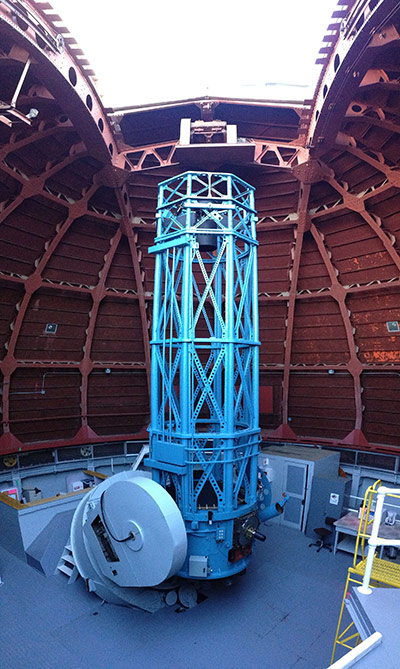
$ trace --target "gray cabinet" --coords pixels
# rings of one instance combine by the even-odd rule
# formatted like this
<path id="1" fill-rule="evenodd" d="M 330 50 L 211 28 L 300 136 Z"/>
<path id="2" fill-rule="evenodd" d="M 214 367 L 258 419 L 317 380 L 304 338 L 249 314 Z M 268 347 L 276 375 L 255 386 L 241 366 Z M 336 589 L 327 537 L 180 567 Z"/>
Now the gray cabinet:
<path id="1" fill-rule="evenodd" d="M 306 532 L 307 536 L 315 537 L 314 528 L 325 526 L 325 518 L 330 517 L 336 520 L 340 518 L 344 513 L 343 508 L 345 499 L 349 497 L 351 485 L 351 479 L 338 476 L 314 476 L 311 489 L 310 505 Z"/>
<path id="2" fill-rule="evenodd" d="M 263 443 L 259 457 L 259 466 L 267 475 L 271 483 L 272 497 L 273 502 L 280 501 L 284 492 L 289 494 L 290 498 L 281 515 L 271 521 L 305 532 L 310 506 L 312 485 L 314 476 L 337 477 L 339 465 L 339 453 L 322 449 L 291 445 L 276 445 L 268 446 Z"/>

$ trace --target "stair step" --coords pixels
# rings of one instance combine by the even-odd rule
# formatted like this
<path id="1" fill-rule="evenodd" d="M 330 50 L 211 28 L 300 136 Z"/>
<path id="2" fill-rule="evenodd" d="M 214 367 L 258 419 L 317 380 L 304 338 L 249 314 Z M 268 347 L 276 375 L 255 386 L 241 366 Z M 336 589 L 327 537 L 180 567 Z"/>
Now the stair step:
<path id="1" fill-rule="evenodd" d="M 73 556 L 71 555 L 64 555 L 66 556 L 62 556 L 62 560 L 74 566 L 75 566 L 75 562 Z"/>
<path id="2" fill-rule="evenodd" d="M 73 572 L 73 568 L 71 568 L 64 564 L 65 565 L 60 565 L 58 566 L 58 570 L 68 575 L 69 576 L 71 576 Z"/>
<path id="3" fill-rule="evenodd" d="M 67 582 L 70 584 L 76 581 L 79 576 L 79 574 L 72 551 L 71 543 L 69 539 L 65 546 L 57 568 L 57 571 L 65 574 L 69 577 Z"/>

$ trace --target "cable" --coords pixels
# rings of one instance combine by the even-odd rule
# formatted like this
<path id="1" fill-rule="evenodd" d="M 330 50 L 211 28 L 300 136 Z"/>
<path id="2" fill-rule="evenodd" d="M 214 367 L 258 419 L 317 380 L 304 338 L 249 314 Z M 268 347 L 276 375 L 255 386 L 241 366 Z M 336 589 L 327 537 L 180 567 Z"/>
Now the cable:
<path id="1" fill-rule="evenodd" d="M 122 539 L 119 539 L 115 537 L 109 529 L 109 528 L 105 520 L 104 512 L 103 507 L 103 497 L 106 491 L 104 490 L 101 495 L 100 498 L 100 508 L 101 518 L 104 526 L 108 534 L 111 538 L 112 539 L 118 543 L 122 543 L 135 538 L 134 532 L 130 532 L 128 536 Z"/>

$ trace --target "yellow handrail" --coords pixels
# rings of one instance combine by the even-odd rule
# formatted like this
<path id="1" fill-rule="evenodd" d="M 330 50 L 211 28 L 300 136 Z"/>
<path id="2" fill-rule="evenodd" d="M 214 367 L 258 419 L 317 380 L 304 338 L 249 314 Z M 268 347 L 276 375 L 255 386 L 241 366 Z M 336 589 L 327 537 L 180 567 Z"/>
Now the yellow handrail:
<path id="1" fill-rule="evenodd" d="M 377 480 L 374 484 L 368 487 L 365 493 L 361 513 L 361 517 L 358 530 L 353 561 L 353 567 L 356 567 L 358 556 L 358 551 L 361 539 L 361 559 L 365 560 L 365 540 L 369 538 L 368 527 L 373 523 L 373 516 L 370 520 L 370 514 L 373 498 L 373 496 L 377 494 L 377 490 L 381 484 L 381 480 Z"/>
<path id="2" fill-rule="evenodd" d="M 361 511 L 361 516 L 357 536 L 353 561 L 353 567 L 355 568 L 359 559 L 358 550 L 361 545 L 361 560 L 366 559 L 366 553 L 365 542 L 369 540 L 371 533 L 371 528 L 374 518 L 373 514 L 371 518 L 371 509 L 374 498 L 377 494 L 379 488 L 382 484 L 381 480 L 377 480 L 374 484 L 368 487 L 365 494 Z M 386 497 L 400 498 L 400 496 L 395 494 L 387 493 Z"/>
<path id="3" fill-rule="evenodd" d="M 375 514 L 371 516 L 371 510 L 374 496 L 378 497 L 378 492 L 382 482 L 378 479 L 374 484 L 368 487 L 365 493 L 358 530 L 352 567 L 349 567 L 336 633 L 331 660 L 333 665 L 337 644 L 352 649 L 350 642 L 359 642 L 359 633 L 352 634 L 354 627 L 353 620 L 343 631 L 341 627 L 345 602 L 350 583 L 362 586 L 367 568 L 367 560 L 365 546 L 365 541 L 370 539 Z M 400 588 L 400 566 L 379 558 L 373 555 L 372 569 L 369 573 L 368 581 L 371 577 L 375 587 L 381 585 Z M 390 545 L 389 541 L 385 539 L 380 542 L 375 541 L 380 537 L 373 537 L 372 546 Z M 400 495 L 395 493 L 385 492 L 385 496 L 400 499 Z M 360 546 L 362 555 L 360 560 L 358 554 Z M 377 512 L 381 517 L 378 506 Z M 378 522 L 378 516 L 375 521 Z"/>

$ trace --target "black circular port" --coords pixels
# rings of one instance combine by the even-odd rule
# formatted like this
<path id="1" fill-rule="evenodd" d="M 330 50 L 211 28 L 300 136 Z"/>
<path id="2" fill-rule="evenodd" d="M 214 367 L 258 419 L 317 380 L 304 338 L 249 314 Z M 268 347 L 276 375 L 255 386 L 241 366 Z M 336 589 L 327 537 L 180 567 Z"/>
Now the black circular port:
<path id="1" fill-rule="evenodd" d="M 77 81 L 77 77 L 75 69 L 72 67 L 70 67 L 69 70 L 69 79 L 72 85 L 75 86 L 76 86 Z"/>

